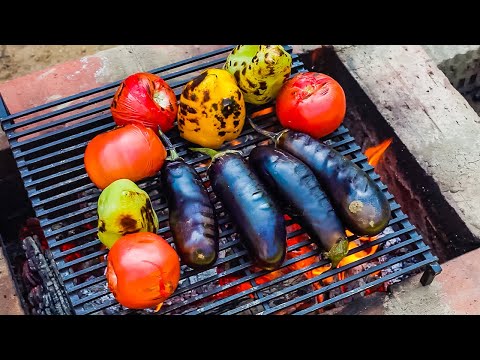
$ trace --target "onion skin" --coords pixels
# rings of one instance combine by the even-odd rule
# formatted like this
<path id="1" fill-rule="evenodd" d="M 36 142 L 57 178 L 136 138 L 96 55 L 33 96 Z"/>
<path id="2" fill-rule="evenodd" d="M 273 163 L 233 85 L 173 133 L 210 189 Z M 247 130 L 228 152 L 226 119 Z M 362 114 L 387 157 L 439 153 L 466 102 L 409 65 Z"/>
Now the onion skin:
<path id="1" fill-rule="evenodd" d="M 158 126 L 165 132 L 173 128 L 177 114 L 178 108 L 176 97 L 172 88 L 159 76 L 149 73 L 136 73 L 126 78 L 119 86 L 113 98 L 110 109 L 115 123 L 120 126 L 133 123 L 141 124 L 156 131 Z"/>
<path id="2" fill-rule="evenodd" d="M 144 309 L 156 307 L 165 301 L 176 290 L 180 277 L 180 261 L 176 252 L 162 236 L 147 232 L 141 232 L 133 234 L 128 234 L 118 239 L 108 253 L 106 277 L 109 289 L 119 303 L 128 308 L 135 309 Z"/>
<path id="3" fill-rule="evenodd" d="M 98 188 L 102 190 L 114 181 L 120 179 L 128 179 L 134 182 L 155 175 L 162 167 L 166 157 L 166 150 L 163 144 L 154 131 L 139 124 L 130 124 L 97 135 L 87 144 L 84 156 L 84 162 L 86 171 L 90 179 Z"/>

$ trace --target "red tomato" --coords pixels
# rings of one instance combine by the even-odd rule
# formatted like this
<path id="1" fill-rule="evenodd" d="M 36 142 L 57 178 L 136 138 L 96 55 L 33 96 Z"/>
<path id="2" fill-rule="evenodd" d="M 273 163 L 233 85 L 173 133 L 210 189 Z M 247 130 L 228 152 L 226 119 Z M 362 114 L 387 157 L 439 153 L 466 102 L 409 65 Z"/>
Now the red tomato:
<path id="1" fill-rule="evenodd" d="M 124 235 L 116 241 L 110 250 L 107 257 L 107 271 L 106 275 L 109 288 L 118 302 L 127 308 L 138 309 L 152 308 L 162 303 L 176 290 L 180 277 L 180 261 L 176 252 L 162 236 L 148 232 L 141 232 Z"/>
<path id="2" fill-rule="evenodd" d="M 102 190 L 114 181 L 120 179 L 128 179 L 134 182 L 154 175 L 160 170 L 165 160 L 167 154 L 164 145 L 154 131 L 139 124 L 131 124 L 102 133 L 94 137 L 87 145 L 84 155 L 84 162 L 86 171 L 90 179 L 98 188 Z"/>
<path id="3" fill-rule="evenodd" d="M 159 125 L 164 133 L 172 128 L 178 111 L 177 99 L 174 92 L 167 82 L 158 76 L 150 73 L 136 73 L 126 78 L 120 85 L 113 98 L 111 106 L 111 112 L 114 120 L 117 125 L 122 126 L 131 123 L 139 123 L 156 131 Z"/>
<path id="4" fill-rule="evenodd" d="M 279 121 L 283 127 L 306 133 L 317 139 L 325 136 L 335 131 L 340 125 L 346 113 L 346 101 L 343 89 L 339 83 L 329 76 L 322 73 L 312 72 L 303 72 L 296 75 L 288 80 L 281 88 L 276 98 L 276 113 Z"/>

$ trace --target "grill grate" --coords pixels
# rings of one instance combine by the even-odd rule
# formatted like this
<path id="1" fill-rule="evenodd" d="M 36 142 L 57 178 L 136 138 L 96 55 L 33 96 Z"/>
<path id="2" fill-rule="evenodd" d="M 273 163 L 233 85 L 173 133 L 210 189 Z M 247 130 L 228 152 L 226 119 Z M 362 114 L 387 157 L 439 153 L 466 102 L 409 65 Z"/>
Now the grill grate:
<path id="1" fill-rule="evenodd" d="M 342 153 L 350 158 L 366 171 L 387 195 L 392 210 L 392 219 L 386 231 L 374 241 L 365 242 L 349 251 L 351 255 L 369 251 L 378 245 L 377 251 L 339 268 L 321 272 L 328 262 L 318 257 L 319 252 L 312 244 L 302 229 L 288 220 L 290 245 L 288 249 L 289 256 L 276 276 L 264 271 L 254 271 L 246 250 L 243 246 L 228 215 L 224 213 L 220 203 L 216 202 L 219 223 L 221 255 L 213 268 L 202 272 L 183 267 L 179 288 L 164 304 L 158 314 L 277 314 L 286 313 L 305 314 L 328 308 L 383 284 L 387 284 L 423 270 L 422 284 L 427 285 L 440 270 L 437 260 L 380 180 L 345 127 L 341 126 L 337 131 L 324 139 Z M 134 311 L 121 307 L 107 289 L 104 275 L 107 252 L 96 237 L 96 204 L 100 192 L 90 181 L 83 166 L 83 152 L 88 141 L 98 134 L 114 127 L 109 108 L 112 97 L 120 81 L 1 118 L 1 123 L 8 139 L 31 203 L 45 233 L 57 272 L 75 314 L 101 314 L 152 313 L 148 310 Z M 185 84 L 206 68 L 221 67 L 233 46 L 230 46 L 150 71 L 165 79 L 179 96 Z M 172 243 L 168 222 L 168 210 L 158 175 L 138 183 L 150 196 L 160 223 L 159 233 Z M 188 151 L 189 144 L 180 138 L 177 129 L 172 129 L 168 134 L 179 155 L 195 166 L 206 182 L 206 171 L 209 157 Z M 246 157 L 255 145 L 270 141 L 245 124 L 241 136 L 224 147 L 241 150 Z M 281 129 L 273 113 L 254 118 L 258 125 L 272 131 Z M 306 70 L 298 55 L 292 53 L 293 61 L 292 75 Z M 271 105 L 249 106 L 248 113 L 264 109 Z M 292 54 L 291 47 L 285 47 Z"/>

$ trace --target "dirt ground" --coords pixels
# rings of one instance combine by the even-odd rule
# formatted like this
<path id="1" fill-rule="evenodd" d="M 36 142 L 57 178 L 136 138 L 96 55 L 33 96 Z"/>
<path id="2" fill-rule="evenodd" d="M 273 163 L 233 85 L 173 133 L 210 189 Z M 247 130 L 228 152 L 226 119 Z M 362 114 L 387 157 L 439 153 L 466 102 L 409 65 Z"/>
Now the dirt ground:
<path id="1" fill-rule="evenodd" d="M 76 59 L 116 46 L 117 45 L 0 45 L 0 82 L 12 79 L 36 71 L 40 70 L 58 63 Z"/>

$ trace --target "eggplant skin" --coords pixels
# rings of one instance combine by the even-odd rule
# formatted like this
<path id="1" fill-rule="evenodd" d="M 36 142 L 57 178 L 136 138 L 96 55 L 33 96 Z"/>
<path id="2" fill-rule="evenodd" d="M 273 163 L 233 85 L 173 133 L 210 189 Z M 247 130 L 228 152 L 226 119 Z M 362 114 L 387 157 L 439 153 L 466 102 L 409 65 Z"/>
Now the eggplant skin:
<path id="1" fill-rule="evenodd" d="M 165 187 L 169 210 L 169 223 L 175 247 L 183 263 L 194 269 L 205 269 L 211 267 L 218 258 L 219 246 L 219 239 L 217 222 L 215 214 L 215 210 L 208 193 L 199 175 L 192 166 L 180 159 L 171 161 L 167 160 L 161 172 L 162 181 Z"/>
<path id="2" fill-rule="evenodd" d="M 278 205 L 267 191 L 260 179 L 251 169 L 241 154 L 230 152 L 226 152 L 214 158 L 208 169 L 208 173 L 212 188 L 233 220 L 237 230 L 245 244 L 255 265 L 265 270 L 271 270 L 278 269 L 284 261 L 286 254 L 286 228 L 283 213 Z"/>
<path id="3" fill-rule="evenodd" d="M 364 170 L 331 147 L 307 134 L 286 129 L 276 140 L 276 146 L 299 158 L 311 168 L 328 196 L 335 210 L 347 229 L 358 236 L 374 236 L 383 231 L 389 223 L 391 216 L 391 210 L 386 196 Z"/>
<path id="4" fill-rule="evenodd" d="M 290 215 L 296 219 L 302 225 L 313 240 L 327 251 L 331 250 L 334 245 L 341 240 L 345 240 L 345 230 L 340 220 L 336 214 L 328 198 L 311 169 L 299 159 L 280 149 L 269 146 L 257 146 L 250 152 L 249 159 L 250 166 L 268 187 L 269 191 L 273 191 L 276 197 L 281 199 L 283 203 L 294 211 Z"/>

